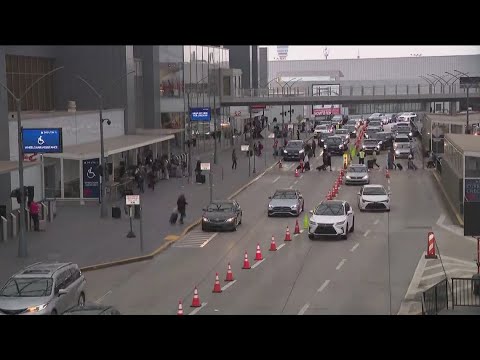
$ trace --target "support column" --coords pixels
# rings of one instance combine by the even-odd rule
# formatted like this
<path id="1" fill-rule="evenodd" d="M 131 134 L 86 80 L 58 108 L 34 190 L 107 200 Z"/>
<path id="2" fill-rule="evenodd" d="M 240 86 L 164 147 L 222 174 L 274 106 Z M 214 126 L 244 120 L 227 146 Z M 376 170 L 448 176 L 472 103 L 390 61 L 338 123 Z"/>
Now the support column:
<path id="1" fill-rule="evenodd" d="M 63 199 L 65 198 L 64 183 L 64 159 L 62 158 L 60 158 L 60 180 L 61 194 L 61 198 Z M 82 175 L 83 177 L 83 172 Z"/>
<path id="2" fill-rule="evenodd" d="M 158 143 L 155 143 L 154 145 L 154 149 L 153 153 L 154 159 L 157 159 L 158 155 Z"/>
<path id="3" fill-rule="evenodd" d="M 80 204 L 83 205 L 85 204 L 83 194 L 83 160 L 79 160 L 79 178 L 80 182 L 79 186 L 80 196 Z"/>

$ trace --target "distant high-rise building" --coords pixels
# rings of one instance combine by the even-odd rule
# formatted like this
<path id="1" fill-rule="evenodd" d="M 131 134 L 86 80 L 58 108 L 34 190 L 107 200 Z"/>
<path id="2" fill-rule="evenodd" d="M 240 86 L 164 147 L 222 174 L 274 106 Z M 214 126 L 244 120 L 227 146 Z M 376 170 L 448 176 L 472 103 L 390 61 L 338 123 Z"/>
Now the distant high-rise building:
<path id="1" fill-rule="evenodd" d="M 288 45 L 278 45 L 277 48 L 277 54 L 280 60 L 284 60 L 287 58 L 288 54 Z"/>

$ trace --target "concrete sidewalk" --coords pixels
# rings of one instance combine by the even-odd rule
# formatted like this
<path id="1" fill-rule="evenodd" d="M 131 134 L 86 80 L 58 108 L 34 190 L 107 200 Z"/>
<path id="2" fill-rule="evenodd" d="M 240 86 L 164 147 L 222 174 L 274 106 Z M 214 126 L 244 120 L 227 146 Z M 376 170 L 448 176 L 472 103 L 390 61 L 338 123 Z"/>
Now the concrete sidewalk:
<path id="1" fill-rule="evenodd" d="M 18 240 L 11 240 L 7 243 L 0 244 L 0 282 L 6 281 L 10 275 L 27 265 L 37 261 L 54 260 L 75 262 L 82 267 L 142 255 L 140 248 L 139 221 L 134 219 L 134 231 L 137 238 L 125 238 L 129 228 L 129 221 L 122 209 L 122 219 L 99 219 L 99 205 L 95 203 L 83 206 L 63 204 L 58 204 L 57 217 L 53 223 L 47 224 L 47 231 L 38 233 L 31 232 L 26 234 L 28 242 L 29 256 L 26 260 L 17 257 Z M 147 188 L 141 198 L 143 213 L 144 256 L 150 253 L 165 243 L 165 237 L 170 235 L 179 236 L 185 228 L 201 217 L 202 209 L 209 201 L 209 186 L 207 173 L 207 182 L 203 184 L 190 183 L 188 178 L 172 178 L 168 180 L 162 180 L 156 185 L 155 192 Z M 248 159 L 246 154 L 240 152 L 240 141 L 237 147 L 238 166 L 236 170 L 231 170 L 231 148 L 218 152 L 218 165 L 213 165 L 213 151 L 198 155 L 202 162 L 211 162 L 213 171 L 213 199 L 225 198 L 250 181 L 278 160 L 273 158 L 272 139 L 268 139 L 264 146 L 264 151 L 261 158 L 255 157 L 256 174 L 248 175 Z M 169 217 L 181 192 L 185 194 L 188 203 L 186 211 L 187 215 L 184 225 L 169 225 Z M 253 171 L 253 157 L 250 163 Z M 198 156 L 193 156 L 195 162 Z"/>

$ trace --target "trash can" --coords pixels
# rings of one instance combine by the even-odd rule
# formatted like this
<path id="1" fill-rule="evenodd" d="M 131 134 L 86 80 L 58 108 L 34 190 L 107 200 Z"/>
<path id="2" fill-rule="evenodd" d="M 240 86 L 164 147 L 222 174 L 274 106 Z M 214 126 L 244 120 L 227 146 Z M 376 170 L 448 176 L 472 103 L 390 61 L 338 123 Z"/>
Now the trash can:
<path id="1" fill-rule="evenodd" d="M 120 207 L 116 206 L 112 206 L 112 218 L 119 219 L 121 218 L 121 211 Z"/>
<path id="2" fill-rule="evenodd" d="M 474 295 L 480 295 L 480 274 L 474 274 L 472 277 L 472 291 Z"/>

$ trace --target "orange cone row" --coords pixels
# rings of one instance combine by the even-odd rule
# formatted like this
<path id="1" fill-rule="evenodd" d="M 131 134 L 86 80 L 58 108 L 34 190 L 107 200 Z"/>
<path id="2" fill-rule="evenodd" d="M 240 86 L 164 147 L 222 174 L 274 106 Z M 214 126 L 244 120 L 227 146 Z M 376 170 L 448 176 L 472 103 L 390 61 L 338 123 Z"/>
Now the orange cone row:
<path id="1" fill-rule="evenodd" d="M 202 306 L 201 303 L 197 288 L 195 285 L 191 307 L 197 308 Z M 214 287 L 212 291 L 214 293 L 221 293 L 222 291 L 218 273 L 216 273 Z M 227 273 L 226 276 L 225 281 L 228 282 L 234 281 L 234 278 L 230 263 L 228 263 Z M 251 269 L 247 251 L 245 251 L 243 264 L 242 269 Z M 257 244 L 256 251 L 255 261 L 260 261 L 264 259 L 260 248 L 260 244 Z M 277 249 L 274 237 L 272 235 L 269 251 L 276 251 Z M 183 308 L 183 303 L 180 299 L 178 305 L 177 315 L 184 315 Z M 292 241 L 288 225 L 287 227 L 285 235 L 285 241 Z M 299 227 L 298 220 L 296 220 L 295 229 L 295 235 L 300 233 Z"/>

